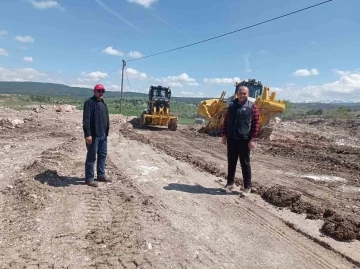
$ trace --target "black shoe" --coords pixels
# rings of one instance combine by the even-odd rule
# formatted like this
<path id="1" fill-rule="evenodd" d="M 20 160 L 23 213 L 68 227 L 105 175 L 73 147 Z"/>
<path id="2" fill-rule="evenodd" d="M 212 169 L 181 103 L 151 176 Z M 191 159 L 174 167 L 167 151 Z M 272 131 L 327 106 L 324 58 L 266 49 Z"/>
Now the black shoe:
<path id="1" fill-rule="evenodd" d="M 107 178 L 104 174 L 103 176 L 100 176 L 95 179 L 96 181 L 109 183 L 113 181 L 112 180 Z"/>

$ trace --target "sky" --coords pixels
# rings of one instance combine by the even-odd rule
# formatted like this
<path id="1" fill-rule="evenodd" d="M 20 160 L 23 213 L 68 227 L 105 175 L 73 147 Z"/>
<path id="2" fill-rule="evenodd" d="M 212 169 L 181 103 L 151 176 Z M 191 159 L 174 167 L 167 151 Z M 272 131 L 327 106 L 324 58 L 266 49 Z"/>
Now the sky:
<path id="1" fill-rule="evenodd" d="M 93 88 L 97 82 L 102 83 L 107 90 L 120 91 L 122 59 L 126 61 L 124 91 L 147 92 L 149 85 L 170 86 L 174 96 L 203 97 L 218 97 L 223 90 L 229 95 L 233 94 L 235 81 L 252 78 L 259 80 L 277 94 L 277 98 L 293 101 L 342 100 L 360 101 L 360 29 L 360 0 L 337 0 L 290 16 L 200 44 L 157 56 L 141 59 L 141 57 L 175 48 L 232 31 L 321 2 L 323 0 L 224 0 L 220 1 L 198 0 L 75 0 L 0 0 L 0 8 L 2 15 L 0 22 L 0 81 L 38 81 Z"/>

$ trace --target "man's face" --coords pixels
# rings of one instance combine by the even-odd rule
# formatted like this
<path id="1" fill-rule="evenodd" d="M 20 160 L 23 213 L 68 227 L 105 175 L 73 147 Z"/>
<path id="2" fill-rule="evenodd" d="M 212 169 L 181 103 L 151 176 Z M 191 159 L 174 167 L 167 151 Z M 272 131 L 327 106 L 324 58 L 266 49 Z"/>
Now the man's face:
<path id="1" fill-rule="evenodd" d="M 247 100 L 247 99 L 249 95 L 249 91 L 247 87 L 241 86 L 237 91 L 237 99 L 238 97 L 239 101 L 243 101 Z"/>
<path id="2" fill-rule="evenodd" d="M 104 99 L 103 98 L 105 91 L 106 90 L 94 90 L 94 96 L 95 94 L 96 98 L 100 99 Z"/>

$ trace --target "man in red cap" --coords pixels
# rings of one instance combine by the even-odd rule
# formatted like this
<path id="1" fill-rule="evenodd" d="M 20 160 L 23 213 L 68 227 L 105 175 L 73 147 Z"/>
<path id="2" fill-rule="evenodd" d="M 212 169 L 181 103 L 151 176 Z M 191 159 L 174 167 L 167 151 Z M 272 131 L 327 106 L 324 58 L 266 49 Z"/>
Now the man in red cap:
<path id="1" fill-rule="evenodd" d="M 85 183 L 89 186 L 98 187 L 98 183 L 95 181 L 106 182 L 110 182 L 112 181 L 105 176 L 105 167 L 107 152 L 107 137 L 109 133 L 109 127 L 110 123 L 108 109 L 103 99 L 105 91 L 104 85 L 98 84 L 94 88 L 94 95 L 84 102 L 83 117 L 83 126 L 84 136 L 86 141 L 87 153 L 85 165 Z M 94 165 L 97 157 L 98 158 L 97 163 L 97 178 L 94 177 Z"/>

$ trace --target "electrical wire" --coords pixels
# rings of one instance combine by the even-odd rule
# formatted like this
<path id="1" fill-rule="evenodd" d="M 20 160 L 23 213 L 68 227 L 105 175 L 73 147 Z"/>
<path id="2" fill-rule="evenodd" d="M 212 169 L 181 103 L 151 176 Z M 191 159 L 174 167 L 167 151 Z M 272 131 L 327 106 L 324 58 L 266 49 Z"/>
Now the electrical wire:
<path id="1" fill-rule="evenodd" d="M 288 13 L 261 22 L 248 26 L 223 34 L 213 37 L 206 39 L 193 43 L 179 47 L 161 52 L 129 60 L 127 62 L 137 61 L 138 60 L 156 56 L 167 53 L 193 46 L 226 36 L 255 27 L 260 25 L 274 21 L 294 14 L 302 12 L 309 9 L 314 8 L 318 6 L 326 4 L 335 0 L 327 0 L 316 4 Z M 107 74 L 110 74 L 122 66 L 123 65 L 119 65 L 113 70 L 109 73 Z"/>

